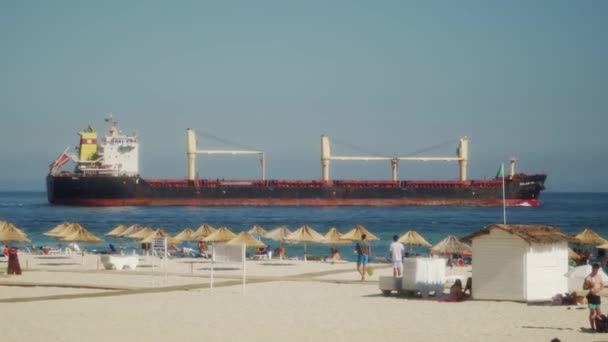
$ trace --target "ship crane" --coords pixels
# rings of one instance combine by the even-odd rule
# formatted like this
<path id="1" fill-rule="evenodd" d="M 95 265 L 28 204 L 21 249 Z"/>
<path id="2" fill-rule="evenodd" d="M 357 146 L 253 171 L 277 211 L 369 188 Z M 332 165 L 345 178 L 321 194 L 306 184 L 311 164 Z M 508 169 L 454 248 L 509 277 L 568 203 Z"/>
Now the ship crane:
<path id="1" fill-rule="evenodd" d="M 462 182 L 467 180 L 468 148 L 468 137 L 464 137 L 460 138 L 457 153 L 457 157 L 389 157 L 367 156 L 337 156 L 331 155 L 331 152 L 329 138 L 325 135 L 321 135 L 321 152 L 322 174 L 322 180 L 327 183 L 330 181 L 329 173 L 330 171 L 330 160 L 345 161 L 391 161 L 392 177 L 393 182 L 398 180 L 398 164 L 400 160 L 407 161 L 457 161 L 459 164 L 459 178 Z"/>
<path id="2" fill-rule="evenodd" d="M 260 155 L 261 173 L 261 179 L 266 180 L 265 171 L 265 152 L 256 150 L 197 150 L 196 145 L 197 147 L 196 136 L 194 130 L 188 127 L 187 132 L 187 149 L 188 171 L 188 180 L 194 181 L 196 177 L 196 168 L 195 163 L 197 154 L 208 155 Z"/>

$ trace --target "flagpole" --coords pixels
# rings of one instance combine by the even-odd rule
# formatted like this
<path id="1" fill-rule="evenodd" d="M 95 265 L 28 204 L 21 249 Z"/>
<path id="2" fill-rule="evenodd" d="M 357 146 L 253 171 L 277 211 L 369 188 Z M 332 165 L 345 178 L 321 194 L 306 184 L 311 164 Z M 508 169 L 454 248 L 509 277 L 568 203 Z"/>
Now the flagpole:
<path id="1" fill-rule="evenodd" d="M 503 224 L 506 224 L 506 204 L 505 187 L 504 168 L 504 163 L 501 163 L 502 184 L 502 188 L 503 206 Z"/>

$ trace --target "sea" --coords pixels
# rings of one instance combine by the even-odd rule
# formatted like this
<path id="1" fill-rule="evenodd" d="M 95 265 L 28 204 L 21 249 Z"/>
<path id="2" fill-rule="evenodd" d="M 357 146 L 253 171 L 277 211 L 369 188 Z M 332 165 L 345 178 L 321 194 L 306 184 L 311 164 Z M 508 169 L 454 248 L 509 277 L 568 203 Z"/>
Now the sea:
<path id="1" fill-rule="evenodd" d="M 127 249 L 140 247 L 138 241 L 103 236 L 119 224 L 127 225 L 138 224 L 154 228 L 164 228 L 168 233 L 176 234 L 187 227 L 196 229 L 205 222 L 215 227 L 225 226 L 236 233 L 248 229 L 257 224 L 268 230 L 280 225 L 286 225 L 291 231 L 305 224 L 323 234 L 333 227 L 344 233 L 360 223 L 381 240 L 371 242 L 373 256 L 387 256 L 392 236 L 404 234 L 407 230 L 415 230 L 433 245 L 450 234 L 461 237 L 494 223 L 503 223 L 503 207 L 339 207 L 327 208 L 305 207 L 277 207 L 273 208 L 243 207 L 80 207 L 49 205 L 45 192 L 0 192 L 0 220 L 12 222 L 27 233 L 32 243 L 14 245 L 21 247 L 40 245 L 55 247 L 67 244 L 42 234 L 64 221 L 77 222 L 105 241 L 95 244 L 79 244 L 87 251 L 108 251 L 110 244 L 123 244 Z M 541 224 L 559 227 L 563 233 L 575 233 L 589 227 L 608 239 L 608 193 L 550 193 L 542 193 L 543 204 L 538 207 L 506 207 L 506 223 L 521 224 Z M 317 244 L 307 244 L 307 254 L 323 257 L 329 255 L 330 246 Z M 288 257 L 302 257 L 304 250 L 303 244 L 294 243 L 286 245 Z M 342 257 L 348 260 L 354 260 L 354 245 L 338 245 Z M 411 252 L 426 255 L 426 250 L 414 247 Z M 262 239 L 274 249 L 279 242 Z"/>

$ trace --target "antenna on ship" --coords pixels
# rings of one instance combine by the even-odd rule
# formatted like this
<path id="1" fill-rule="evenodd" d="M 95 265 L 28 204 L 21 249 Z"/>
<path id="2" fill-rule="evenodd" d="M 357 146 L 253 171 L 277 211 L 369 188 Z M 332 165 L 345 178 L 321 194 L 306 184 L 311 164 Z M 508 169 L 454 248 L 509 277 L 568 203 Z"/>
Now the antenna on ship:
<path id="1" fill-rule="evenodd" d="M 113 115 L 114 114 L 110 112 L 108 115 L 108 117 L 103 120 L 111 125 L 109 131 L 111 136 L 115 136 L 118 134 L 118 130 L 117 126 L 118 122 L 114 120 Z"/>

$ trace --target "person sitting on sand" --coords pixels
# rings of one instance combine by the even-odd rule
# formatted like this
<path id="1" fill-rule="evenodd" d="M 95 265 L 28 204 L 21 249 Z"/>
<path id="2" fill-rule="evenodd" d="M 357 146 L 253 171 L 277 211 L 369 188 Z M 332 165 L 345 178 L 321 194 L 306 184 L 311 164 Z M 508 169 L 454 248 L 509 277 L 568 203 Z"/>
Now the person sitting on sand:
<path id="1" fill-rule="evenodd" d="M 466 297 L 466 295 L 462 288 L 462 284 L 460 279 L 456 279 L 456 280 L 452 286 L 451 285 L 449 296 L 447 300 L 450 301 L 454 302 L 458 302 L 464 300 Z"/>
<path id="2" fill-rule="evenodd" d="M 339 252 L 337 248 L 335 247 L 331 247 L 330 250 L 330 256 L 324 257 L 322 261 L 327 262 L 330 258 L 332 263 L 333 263 L 338 260 L 341 260 L 341 257 Z"/>
<path id="3" fill-rule="evenodd" d="M 330 250 L 332 256 L 332 260 L 334 261 L 338 261 L 341 260 L 341 256 L 339 251 L 337 247 L 332 247 Z"/>
<path id="4" fill-rule="evenodd" d="M 256 249 L 256 253 L 254 254 L 259 255 L 266 255 L 268 253 L 267 246 L 265 245 L 262 247 L 260 247 Z"/>
<path id="5" fill-rule="evenodd" d="M 278 256 L 282 259 L 283 258 L 286 256 L 286 250 L 284 246 L 280 246 L 275 249 L 274 254 Z"/>
<path id="6" fill-rule="evenodd" d="M 200 240 L 202 241 L 199 241 L 197 247 L 199 251 L 200 254 L 204 254 L 206 250 L 206 246 L 204 241 Z"/>

